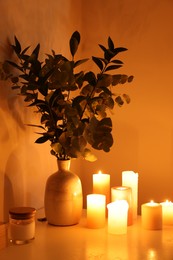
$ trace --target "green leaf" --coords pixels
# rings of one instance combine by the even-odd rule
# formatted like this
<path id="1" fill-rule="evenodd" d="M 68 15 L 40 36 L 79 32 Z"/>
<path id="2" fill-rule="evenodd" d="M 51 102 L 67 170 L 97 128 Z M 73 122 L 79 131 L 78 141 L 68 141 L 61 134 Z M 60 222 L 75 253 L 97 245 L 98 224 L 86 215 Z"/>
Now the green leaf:
<path id="1" fill-rule="evenodd" d="M 21 53 L 22 58 L 23 56 L 27 51 L 30 47 L 29 45 L 28 47 L 26 47 Z"/>
<path id="2" fill-rule="evenodd" d="M 92 162 L 94 162 L 98 159 L 97 158 L 88 148 L 85 148 L 82 154 L 82 156 L 83 156 L 85 160 Z"/>
<path id="3" fill-rule="evenodd" d="M 104 87 L 100 87 L 103 91 L 101 94 L 100 92 L 100 96 L 103 96 L 104 97 L 103 93 L 104 91 L 104 95 L 105 93 L 107 98 L 107 94 L 108 96 L 112 96 L 112 92 L 106 87 L 102 86 Z"/>
<path id="4" fill-rule="evenodd" d="M 72 35 L 70 39 L 70 51 L 72 56 L 74 57 L 75 54 L 78 48 L 78 46 L 80 42 L 80 35 L 78 31 L 75 31 Z"/>
<path id="5" fill-rule="evenodd" d="M 122 95 L 125 100 L 127 104 L 129 104 L 131 100 L 130 99 L 129 95 L 125 94 Z"/>
<path id="6" fill-rule="evenodd" d="M 101 75 L 103 76 L 99 77 L 99 81 L 98 82 L 97 87 L 104 87 L 102 86 L 106 87 L 109 87 L 110 85 L 111 83 L 112 85 L 112 75 L 107 74 L 103 74 Z"/>
<path id="7" fill-rule="evenodd" d="M 120 83 L 121 78 L 121 74 L 115 74 L 117 75 L 112 75 L 112 85 L 114 86 Z"/>
<path id="8" fill-rule="evenodd" d="M 107 67 L 105 71 L 108 71 L 117 69 L 123 66 L 121 65 L 111 65 Z"/>
<path id="9" fill-rule="evenodd" d="M 115 99 L 115 102 L 120 106 L 121 106 L 125 103 L 124 102 L 121 96 L 117 96 Z"/>
<path id="10" fill-rule="evenodd" d="M 76 67 L 88 61 L 90 59 L 85 58 L 87 59 L 82 59 L 77 61 L 74 63 L 74 67 Z"/>
<path id="11" fill-rule="evenodd" d="M 99 44 L 99 46 L 104 52 L 107 51 L 106 47 L 102 46 L 104 45 Z"/>
<path id="12" fill-rule="evenodd" d="M 87 72 L 84 76 L 84 80 L 86 81 L 93 86 L 97 85 L 96 84 L 96 78 L 95 74 L 91 71 L 89 72 Z"/>
<path id="13" fill-rule="evenodd" d="M 119 47 L 114 49 L 114 54 L 116 55 L 121 52 L 127 51 L 128 49 L 123 47 Z"/>
<path id="14" fill-rule="evenodd" d="M 114 100 L 110 97 L 108 97 L 105 102 L 105 104 L 109 109 L 113 109 L 114 107 Z"/>
<path id="15" fill-rule="evenodd" d="M 38 59 L 39 52 L 40 48 L 40 44 L 37 44 L 36 48 L 34 49 L 29 59 L 29 61 L 32 61 Z"/>
<path id="16" fill-rule="evenodd" d="M 102 59 L 92 56 L 92 59 L 102 72 L 103 69 L 103 66 Z"/>
<path id="17" fill-rule="evenodd" d="M 129 75 L 128 80 L 129 83 L 133 81 L 134 77 L 135 76 L 130 76 Z"/>
<path id="18" fill-rule="evenodd" d="M 110 61 L 116 54 L 114 52 L 110 50 L 106 50 L 104 54 L 104 58 L 108 61 Z"/>
<path id="19" fill-rule="evenodd" d="M 83 87 L 80 93 L 85 96 L 89 96 L 93 90 L 94 87 L 92 85 L 88 84 L 87 85 Z"/>
<path id="20" fill-rule="evenodd" d="M 30 124 L 25 124 L 28 126 L 40 128 L 44 130 L 46 129 L 44 127 L 40 125 Z"/>
<path id="21" fill-rule="evenodd" d="M 111 118 L 107 117 L 109 118 L 104 118 L 100 121 L 98 122 L 98 126 L 100 129 L 100 126 L 105 126 L 107 128 L 112 128 L 112 122 Z"/>
<path id="22" fill-rule="evenodd" d="M 51 146 L 52 150 L 56 153 L 58 154 L 62 152 L 62 145 L 58 142 L 54 143 L 52 143 Z"/>
<path id="23" fill-rule="evenodd" d="M 37 94 L 33 93 L 35 94 L 29 93 L 25 93 L 26 96 L 24 100 L 26 102 L 30 102 L 34 100 L 37 96 Z"/>
<path id="24" fill-rule="evenodd" d="M 49 115 L 45 113 L 41 116 L 41 121 L 40 119 L 41 123 L 42 124 L 46 124 L 50 119 Z"/>
<path id="25" fill-rule="evenodd" d="M 80 95 L 78 96 L 73 99 L 72 106 L 75 107 L 81 103 L 83 101 L 87 99 L 85 98 L 87 97 Z"/>
<path id="26" fill-rule="evenodd" d="M 111 38 L 109 36 L 108 41 L 108 46 L 111 51 L 114 51 L 114 44 Z"/>
<path id="27" fill-rule="evenodd" d="M 127 82 L 128 78 L 128 76 L 124 74 L 122 74 L 121 77 L 120 82 L 121 84 L 125 84 Z"/>
<path id="28" fill-rule="evenodd" d="M 110 148 L 113 144 L 113 138 L 111 133 L 109 132 L 104 133 L 101 131 L 100 133 L 98 130 L 96 134 L 95 132 L 94 138 L 94 142 L 92 146 L 93 148 L 98 150 L 102 150 L 106 152 L 109 152 L 110 150 Z"/>
<path id="29" fill-rule="evenodd" d="M 36 140 L 35 143 L 42 144 L 40 143 L 44 143 L 49 140 L 49 136 L 45 135 L 41 137 Z"/>
<path id="30" fill-rule="evenodd" d="M 116 60 L 118 59 L 114 60 L 111 60 L 112 63 L 118 64 L 122 64 L 124 63 L 120 60 Z"/>

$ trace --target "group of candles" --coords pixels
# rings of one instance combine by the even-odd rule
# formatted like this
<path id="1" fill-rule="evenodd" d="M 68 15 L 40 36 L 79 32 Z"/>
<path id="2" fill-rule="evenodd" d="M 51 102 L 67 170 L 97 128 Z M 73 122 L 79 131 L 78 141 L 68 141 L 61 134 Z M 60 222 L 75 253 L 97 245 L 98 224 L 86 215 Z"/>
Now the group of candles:
<path id="1" fill-rule="evenodd" d="M 113 234 L 125 234 L 127 231 L 127 226 L 132 225 L 137 217 L 138 203 L 138 173 L 131 171 L 122 171 L 122 186 L 116 186 L 110 188 L 110 175 L 99 172 L 98 174 L 93 174 L 93 193 L 88 195 L 87 196 L 87 228 L 104 228 L 106 221 L 106 215 L 108 219 L 107 226 L 108 224 L 108 233 Z M 152 201 L 148 203 L 142 204 L 141 209 L 141 214 L 142 228 L 150 230 L 155 230 L 162 229 L 162 225 L 173 225 L 173 203 L 169 201 L 158 203 Z"/>
<path id="2" fill-rule="evenodd" d="M 104 174 L 100 172 L 97 174 L 93 174 L 93 194 L 87 195 L 87 226 L 90 228 L 100 228 L 104 227 L 106 219 L 106 212 L 108 219 L 108 233 L 117 234 L 122 234 L 126 233 L 127 225 L 132 225 L 134 220 L 137 216 L 138 192 L 138 174 L 131 171 L 122 171 L 122 186 L 118 186 L 110 188 L 110 174 Z"/>
<path id="3" fill-rule="evenodd" d="M 148 203 L 146 203 L 141 206 L 141 210 L 142 224 L 143 228 L 150 230 L 156 230 L 163 229 L 161 228 L 165 225 L 170 226 L 172 225 L 173 227 L 173 203 L 170 201 L 166 200 L 165 202 L 157 203 L 153 201 L 151 201 Z"/>

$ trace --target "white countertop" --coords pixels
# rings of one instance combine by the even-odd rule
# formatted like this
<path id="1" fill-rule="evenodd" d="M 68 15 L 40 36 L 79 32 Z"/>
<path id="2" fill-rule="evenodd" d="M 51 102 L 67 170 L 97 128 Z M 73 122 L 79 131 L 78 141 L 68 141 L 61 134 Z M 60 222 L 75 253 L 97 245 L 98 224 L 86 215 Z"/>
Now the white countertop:
<path id="1" fill-rule="evenodd" d="M 139 216 L 135 223 L 127 228 L 127 234 L 123 235 L 112 235 L 107 233 L 107 225 L 101 229 L 90 229 L 86 228 L 86 219 L 84 216 L 78 225 L 66 227 L 58 227 L 47 224 L 47 222 L 40 222 L 36 221 L 36 232 L 35 239 L 30 243 L 23 245 L 10 245 L 0 251 L 0 260 L 46 260 L 118 260 L 141 260 L 145 259 L 150 260 L 173 260 L 173 227 L 164 227 L 163 230 L 152 231 L 144 230 L 141 226 L 141 220 Z"/>

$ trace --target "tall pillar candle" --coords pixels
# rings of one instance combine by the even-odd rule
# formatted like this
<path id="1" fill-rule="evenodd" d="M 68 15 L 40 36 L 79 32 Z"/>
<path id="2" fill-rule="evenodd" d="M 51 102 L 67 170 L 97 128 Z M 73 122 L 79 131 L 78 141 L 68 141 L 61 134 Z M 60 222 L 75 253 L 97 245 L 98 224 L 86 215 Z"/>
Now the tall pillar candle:
<path id="1" fill-rule="evenodd" d="M 101 194 L 106 196 L 106 203 L 107 205 L 110 201 L 110 176 L 109 174 L 105 174 L 100 171 L 98 172 L 100 173 L 94 174 L 93 175 L 93 193 L 96 194 Z"/>
<path id="2" fill-rule="evenodd" d="M 142 203 L 141 210 L 141 214 L 142 226 L 144 229 L 153 230 L 158 230 L 162 229 L 162 206 L 158 203 L 156 203 L 152 201 L 151 202 L 143 204 Z"/>
<path id="3" fill-rule="evenodd" d="M 106 204 L 106 199 L 105 195 L 97 194 L 91 194 L 87 195 L 87 227 L 90 228 L 103 228 L 105 224 L 106 215 L 105 208 L 106 210 L 105 202 Z"/>
<path id="4" fill-rule="evenodd" d="M 138 173 L 136 173 L 132 171 L 123 171 L 122 174 L 122 186 L 126 186 L 131 187 L 132 191 L 132 203 L 133 215 L 133 219 L 136 219 L 137 218 L 138 206 Z"/>
<path id="5" fill-rule="evenodd" d="M 126 200 L 117 200 L 114 202 L 112 202 L 107 205 L 108 211 L 108 233 L 113 234 L 125 234 L 127 231 L 127 220 L 128 208 L 128 204 Z"/>
<path id="6" fill-rule="evenodd" d="M 117 187 L 112 187 L 111 190 L 111 200 L 112 202 L 118 200 L 125 200 L 127 201 L 129 206 L 128 211 L 128 225 L 132 225 L 133 223 L 133 218 L 132 201 L 132 189 L 130 187 L 122 186 L 115 186 Z"/>
<path id="7" fill-rule="evenodd" d="M 173 204 L 172 202 L 167 200 L 167 201 L 160 203 L 162 206 L 162 221 L 163 225 L 173 225 Z"/>

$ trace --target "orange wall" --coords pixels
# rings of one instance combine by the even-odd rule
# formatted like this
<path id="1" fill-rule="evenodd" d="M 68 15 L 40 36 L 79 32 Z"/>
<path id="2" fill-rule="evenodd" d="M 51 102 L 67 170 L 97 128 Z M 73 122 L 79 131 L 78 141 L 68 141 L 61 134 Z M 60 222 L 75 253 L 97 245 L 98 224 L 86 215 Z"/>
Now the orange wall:
<path id="1" fill-rule="evenodd" d="M 139 205 L 151 199 L 158 201 L 168 199 L 173 200 L 172 178 L 173 170 L 173 122 L 172 118 L 173 104 L 172 70 L 173 66 L 173 33 L 172 28 L 173 18 L 172 14 L 173 2 L 168 0 L 147 0 L 143 1 L 133 0 L 108 0 L 105 4 L 104 0 L 87 1 L 77 0 L 51 0 L 47 1 L 35 0 L 28 1 L 22 0 L 8 0 L 0 2 L 0 58 L 3 59 L 10 56 L 7 42 L 12 41 L 14 33 L 24 45 L 34 45 L 40 42 L 43 54 L 51 49 L 68 54 L 68 40 L 72 32 L 77 29 L 81 32 L 82 39 L 81 52 L 83 57 L 98 56 L 100 52 L 97 43 L 105 44 L 109 35 L 117 45 L 127 47 L 128 51 L 119 57 L 125 61 L 122 73 L 133 74 L 135 77 L 134 82 L 126 86 L 122 86 L 122 90 L 131 96 L 131 104 L 115 110 L 113 117 L 113 133 L 115 142 L 110 153 L 106 154 L 97 152 L 98 160 L 94 163 L 85 162 L 81 159 L 72 163 L 72 169 L 80 175 L 83 184 L 84 196 L 92 191 L 92 174 L 101 170 L 111 175 L 111 186 L 121 185 L 121 171 L 126 170 L 133 170 L 139 173 Z M 26 128 L 23 124 L 33 120 L 33 114 L 28 111 L 8 87 L 1 81 L 0 101 L 0 118 L 1 122 L 0 133 L 0 195 L 0 219 L 7 219 L 8 207 L 12 205 L 25 204 L 33 205 L 38 208 L 43 206 L 44 187 L 47 176 L 56 169 L 56 160 L 49 155 L 49 145 L 34 145 L 35 135 L 31 129 Z"/>

